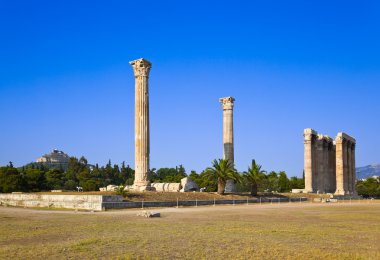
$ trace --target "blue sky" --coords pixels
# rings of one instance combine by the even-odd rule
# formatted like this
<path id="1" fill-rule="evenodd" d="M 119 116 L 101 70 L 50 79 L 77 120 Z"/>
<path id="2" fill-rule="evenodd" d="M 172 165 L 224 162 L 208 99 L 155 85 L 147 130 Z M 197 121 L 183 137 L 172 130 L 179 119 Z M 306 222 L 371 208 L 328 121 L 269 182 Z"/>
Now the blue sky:
<path id="1" fill-rule="evenodd" d="M 134 166 L 134 76 L 128 61 L 143 57 L 153 63 L 150 80 L 151 140 L 151 166 L 157 168 L 183 164 L 187 170 L 200 171 L 209 166 L 213 159 L 222 157 L 222 109 L 218 101 L 219 97 L 232 96 L 236 97 L 235 114 L 235 157 L 237 170 L 244 171 L 253 157 L 267 170 L 284 170 L 290 175 L 301 176 L 303 167 L 303 129 L 311 127 L 324 134 L 334 136 L 341 130 L 357 138 L 357 166 L 379 162 L 380 102 L 380 5 L 377 1 L 141 1 L 34 1 L 2 0 L 0 4 L 0 117 L 1 121 L 0 148 L 0 166 L 12 161 L 19 167 L 56 148 L 78 157 L 84 154 L 91 163 L 105 164 L 110 158 L 114 164 L 124 161 Z"/>

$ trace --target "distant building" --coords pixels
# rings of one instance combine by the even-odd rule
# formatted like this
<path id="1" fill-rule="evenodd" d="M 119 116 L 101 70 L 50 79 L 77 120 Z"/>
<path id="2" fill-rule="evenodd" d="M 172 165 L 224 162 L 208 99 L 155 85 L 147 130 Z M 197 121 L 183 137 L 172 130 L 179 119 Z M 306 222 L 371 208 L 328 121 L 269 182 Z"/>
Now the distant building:
<path id="1" fill-rule="evenodd" d="M 71 158 L 69 156 L 62 151 L 60 151 L 56 149 L 54 149 L 50 154 L 46 154 L 41 157 L 38 158 L 36 162 L 38 163 L 42 163 L 46 166 L 51 169 L 54 168 L 61 169 L 65 171 L 68 169 L 69 158 Z"/>

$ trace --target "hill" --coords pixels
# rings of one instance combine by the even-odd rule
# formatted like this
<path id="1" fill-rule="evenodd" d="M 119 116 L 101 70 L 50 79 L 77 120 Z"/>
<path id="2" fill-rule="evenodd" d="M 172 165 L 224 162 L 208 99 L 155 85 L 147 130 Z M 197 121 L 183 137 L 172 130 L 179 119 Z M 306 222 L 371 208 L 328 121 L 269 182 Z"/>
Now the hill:
<path id="1" fill-rule="evenodd" d="M 365 167 L 360 167 L 356 168 L 357 179 L 366 179 L 373 176 L 380 176 L 380 164 L 372 164 L 374 165 L 363 166 Z"/>

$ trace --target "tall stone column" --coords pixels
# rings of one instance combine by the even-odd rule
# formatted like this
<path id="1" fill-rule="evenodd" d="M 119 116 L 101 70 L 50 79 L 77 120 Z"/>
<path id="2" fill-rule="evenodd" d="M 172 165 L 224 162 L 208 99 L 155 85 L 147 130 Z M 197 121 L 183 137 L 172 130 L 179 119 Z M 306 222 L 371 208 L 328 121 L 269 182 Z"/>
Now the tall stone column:
<path id="1" fill-rule="evenodd" d="M 347 178 L 347 190 L 346 194 L 352 194 L 352 173 L 353 175 L 352 168 L 352 155 L 351 153 L 352 143 L 348 141 L 347 144 Z"/>
<path id="2" fill-rule="evenodd" d="M 315 175 L 313 163 L 314 164 L 313 156 L 314 158 L 314 149 L 316 134 L 317 134 L 314 130 L 309 128 L 304 130 L 304 164 L 305 186 L 305 192 L 310 193 L 314 191 L 313 187 L 314 175 L 314 173 Z"/>
<path id="3" fill-rule="evenodd" d="M 344 184 L 344 162 L 343 158 L 344 152 L 344 141 L 343 136 L 339 133 L 337 137 L 336 138 L 336 189 L 335 194 L 338 195 L 345 195 Z"/>
<path id="4" fill-rule="evenodd" d="M 224 158 L 225 160 L 229 160 L 229 162 L 234 163 L 234 146 L 233 123 L 233 111 L 234 103 L 235 99 L 232 97 L 227 97 L 223 98 L 220 98 L 220 102 L 222 103 L 223 113 L 223 136 L 224 154 Z M 236 190 L 236 186 L 233 180 L 228 180 L 226 184 L 225 191 L 226 192 L 235 192 Z"/>
<path id="5" fill-rule="evenodd" d="M 351 161 L 352 171 L 352 176 L 351 174 L 352 180 L 352 195 L 355 196 L 357 195 L 356 190 L 356 160 L 355 155 L 356 151 L 356 145 L 354 142 L 352 145 L 351 155 L 352 155 Z"/>
<path id="6" fill-rule="evenodd" d="M 133 188 L 138 191 L 153 190 L 150 186 L 149 175 L 150 151 L 150 141 L 149 118 L 149 97 L 148 82 L 151 66 L 150 62 L 142 58 L 142 59 L 135 60 L 130 62 L 131 66 L 133 67 L 135 79 L 135 178 Z"/>
<path id="7" fill-rule="evenodd" d="M 336 156 L 335 143 L 331 140 L 330 148 L 329 153 L 329 172 L 330 176 L 329 180 L 330 184 L 330 188 L 328 192 L 330 193 L 334 193 L 336 189 Z"/>
<path id="8" fill-rule="evenodd" d="M 324 157 L 324 172 L 323 177 L 324 175 L 324 182 L 323 180 L 324 186 L 324 190 L 323 190 L 326 194 L 330 188 L 330 184 L 329 179 L 330 175 L 329 166 L 329 138 L 330 137 L 326 136 L 324 138 L 324 147 L 323 151 Z"/>
<path id="9" fill-rule="evenodd" d="M 324 139 L 323 135 L 318 135 L 317 150 L 317 155 L 318 171 L 317 169 L 318 175 L 318 191 L 319 193 L 323 193 L 324 191 L 324 180 L 325 170 L 324 165 L 325 167 L 324 156 Z"/>
<path id="10" fill-rule="evenodd" d="M 349 174 L 348 165 L 348 140 L 346 139 L 344 139 L 343 152 L 343 160 L 344 168 L 343 166 L 344 172 L 343 179 L 345 195 L 347 195 L 349 193 L 348 190 L 349 183 L 348 182 L 348 172 Z"/>

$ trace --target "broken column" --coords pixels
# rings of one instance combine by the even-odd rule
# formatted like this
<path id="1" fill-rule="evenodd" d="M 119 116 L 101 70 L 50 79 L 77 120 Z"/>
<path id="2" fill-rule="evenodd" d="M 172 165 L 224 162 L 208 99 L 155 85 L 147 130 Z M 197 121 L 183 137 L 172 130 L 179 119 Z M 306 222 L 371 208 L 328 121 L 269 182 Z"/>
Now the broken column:
<path id="1" fill-rule="evenodd" d="M 230 163 L 234 164 L 234 147 L 233 124 L 233 111 L 234 103 L 235 99 L 232 97 L 226 97 L 224 98 L 220 98 L 220 102 L 222 103 L 223 113 L 223 135 L 224 155 L 224 159 L 229 161 Z M 227 180 L 225 190 L 225 192 L 235 192 L 236 190 L 236 185 L 233 180 Z"/>
<path id="2" fill-rule="evenodd" d="M 151 67 L 151 63 L 142 58 L 131 62 L 130 63 L 133 68 L 135 79 L 135 177 L 133 189 L 139 191 L 152 190 L 149 179 L 150 146 L 149 117 L 149 99 L 148 80 Z"/>

